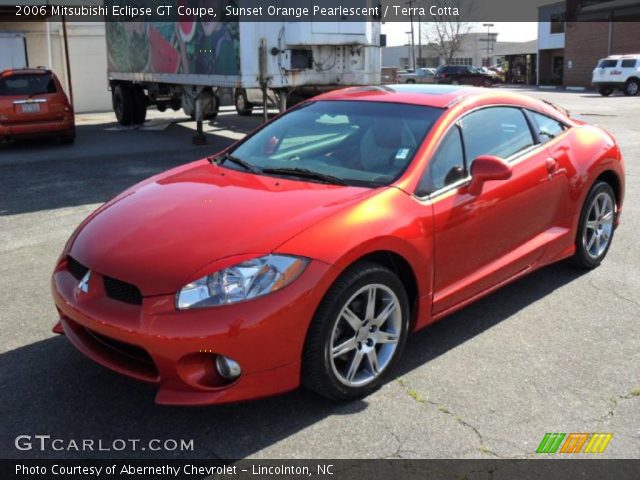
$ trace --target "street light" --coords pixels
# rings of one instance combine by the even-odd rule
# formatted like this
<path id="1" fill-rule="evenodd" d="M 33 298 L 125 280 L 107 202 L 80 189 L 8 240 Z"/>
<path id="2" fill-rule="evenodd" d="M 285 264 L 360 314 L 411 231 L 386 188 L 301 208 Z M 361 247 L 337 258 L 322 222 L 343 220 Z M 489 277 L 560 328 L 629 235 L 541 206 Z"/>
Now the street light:
<path id="1" fill-rule="evenodd" d="M 485 23 L 484 22 L 483 27 L 487 27 L 487 66 L 488 68 L 491 64 L 491 54 L 493 50 L 492 39 L 490 31 L 491 28 L 495 25 L 491 23 Z"/>

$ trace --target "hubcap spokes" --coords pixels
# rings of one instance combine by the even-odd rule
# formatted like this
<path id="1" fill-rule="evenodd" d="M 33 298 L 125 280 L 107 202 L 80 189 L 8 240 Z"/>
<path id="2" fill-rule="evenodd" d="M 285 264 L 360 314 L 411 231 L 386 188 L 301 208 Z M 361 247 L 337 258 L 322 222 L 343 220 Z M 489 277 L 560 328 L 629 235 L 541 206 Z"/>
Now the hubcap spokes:
<path id="1" fill-rule="evenodd" d="M 608 193 L 602 192 L 596 196 L 590 206 L 583 234 L 583 244 L 587 253 L 591 258 L 596 259 L 602 255 L 606 250 L 610 241 L 613 229 L 613 221 L 615 216 L 613 199 Z"/>
<path id="2" fill-rule="evenodd" d="M 331 365 L 334 373 L 341 382 L 349 386 L 363 386 L 378 377 L 391 361 L 398 344 L 402 323 L 402 313 L 399 300 L 394 292 L 383 284 L 366 285 L 353 295 L 346 303 L 335 322 L 331 337 L 330 350 Z"/>

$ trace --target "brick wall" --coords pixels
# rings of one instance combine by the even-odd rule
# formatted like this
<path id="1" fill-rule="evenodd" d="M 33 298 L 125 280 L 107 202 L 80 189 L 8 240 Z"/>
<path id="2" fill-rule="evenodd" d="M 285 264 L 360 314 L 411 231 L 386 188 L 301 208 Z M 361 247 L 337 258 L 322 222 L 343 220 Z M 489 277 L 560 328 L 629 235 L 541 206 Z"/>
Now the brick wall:
<path id="1" fill-rule="evenodd" d="M 564 86 L 590 86 L 593 70 L 598 60 L 611 54 L 640 53 L 640 22 L 618 22 L 612 24 L 613 31 L 612 36 L 612 48 L 610 53 L 608 52 L 609 32 L 609 22 L 568 22 L 566 26 L 565 39 L 565 53 Z M 570 60 L 573 68 L 568 68 Z"/>
<path id="2" fill-rule="evenodd" d="M 565 86 L 589 86 L 591 82 L 592 72 L 598 60 L 608 55 L 608 48 L 609 22 L 567 22 L 565 32 L 565 40 L 564 77 L 563 82 Z"/>

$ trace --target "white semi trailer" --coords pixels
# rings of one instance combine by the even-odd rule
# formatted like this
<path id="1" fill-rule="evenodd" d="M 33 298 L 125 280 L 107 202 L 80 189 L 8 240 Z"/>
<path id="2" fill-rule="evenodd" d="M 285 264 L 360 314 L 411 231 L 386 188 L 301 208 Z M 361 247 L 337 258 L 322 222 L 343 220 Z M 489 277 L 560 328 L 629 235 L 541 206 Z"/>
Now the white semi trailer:
<path id="1" fill-rule="evenodd" d="M 148 105 L 154 105 L 160 110 L 181 108 L 193 118 L 212 118 L 218 113 L 220 89 L 232 89 L 237 111 L 241 115 L 249 115 L 255 105 L 276 105 L 282 110 L 291 104 L 323 91 L 353 85 L 374 85 L 380 83 L 380 21 L 310 22 L 193 22 L 107 22 L 108 77 L 117 121 L 125 126 L 144 122 Z"/>

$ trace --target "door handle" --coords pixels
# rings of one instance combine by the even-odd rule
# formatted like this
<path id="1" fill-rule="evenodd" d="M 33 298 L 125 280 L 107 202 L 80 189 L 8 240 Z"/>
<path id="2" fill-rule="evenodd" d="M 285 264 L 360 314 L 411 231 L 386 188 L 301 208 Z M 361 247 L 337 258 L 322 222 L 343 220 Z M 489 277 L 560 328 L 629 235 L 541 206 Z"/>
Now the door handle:
<path id="1" fill-rule="evenodd" d="M 558 167 L 558 163 L 556 159 L 552 157 L 548 157 L 545 162 L 548 173 L 550 174 L 556 171 Z"/>

